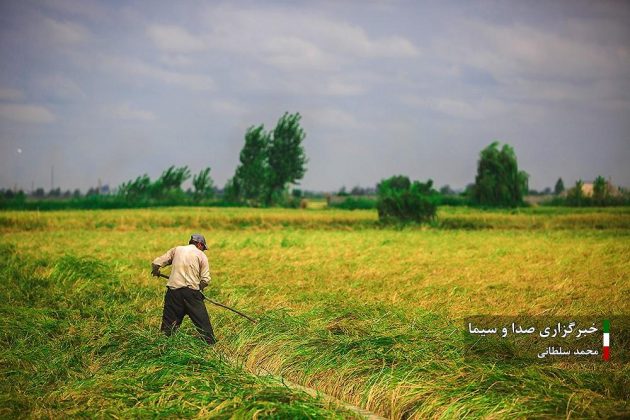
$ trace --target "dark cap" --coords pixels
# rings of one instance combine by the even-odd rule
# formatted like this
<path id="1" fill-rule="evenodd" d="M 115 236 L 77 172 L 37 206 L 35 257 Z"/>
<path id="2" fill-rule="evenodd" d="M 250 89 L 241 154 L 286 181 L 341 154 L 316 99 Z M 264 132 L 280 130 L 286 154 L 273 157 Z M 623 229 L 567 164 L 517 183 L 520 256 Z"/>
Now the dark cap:
<path id="1" fill-rule="evenodd" d="M 205 250 L 209 249 L 207 247 L 206 241 L 204 236 L 200 234 L 192 234 L 190 240 L 190 241 L 203 244 L 204 250 Z"/>

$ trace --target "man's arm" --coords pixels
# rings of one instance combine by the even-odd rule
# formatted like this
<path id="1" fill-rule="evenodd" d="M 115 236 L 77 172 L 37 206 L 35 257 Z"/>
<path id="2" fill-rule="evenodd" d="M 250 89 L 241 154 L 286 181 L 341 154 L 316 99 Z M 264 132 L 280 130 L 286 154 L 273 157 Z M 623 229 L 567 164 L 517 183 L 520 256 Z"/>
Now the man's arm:
<path id="1" fill-rule="evenodd" d="M 152 263 L 152 275 L 157 277 L 159 274 L 159 268 L 167 266 L 171 264 L 174 256 L 175 248 L 172 248 L 163 255 L 155 259 Z"/>
<path id="2" fill-rule="evenodd" d="M 202 291 L 207 287 L 211 278 L 210 275 L 210 270 L 209 263 L 207 258 L 204 254 L 202 259 L 201 257 L 200 266 L 200 286 L 199 286 Z"/>

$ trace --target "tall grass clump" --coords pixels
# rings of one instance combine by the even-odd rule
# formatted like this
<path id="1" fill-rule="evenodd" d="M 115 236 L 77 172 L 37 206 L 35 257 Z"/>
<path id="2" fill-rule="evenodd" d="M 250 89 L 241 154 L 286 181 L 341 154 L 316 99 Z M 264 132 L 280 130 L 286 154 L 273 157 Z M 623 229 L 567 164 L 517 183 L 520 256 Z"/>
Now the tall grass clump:
<path id="1" fill-rule="evenodd" d="M 622 413 L 630 408 L 624 400 L 628 395 L 617 383 L 630 384 L 626 377 L 627 369 L 615 372 L 609 369 L 588 369 L 501 363 L 470 362 L 466 360 L 461 325 L 437 314 L 424 311 L 399 310 L 387 305 L 339 304 L 338 300 L 321 302 L 317 309 L 292 316 L 283 311 L 267 311 L 256 328 L 231 337 L 228 344 L 249 366 L 261 366 L 268 370 L 391 418 L 462 417 L 514 416 L 529 417 L 563 416 L 568 406 L 576 416 L 596 416 L 606 413 Z M 592 398 L 593 394 L 605 390 L 611 400 Z"/>
<path id="2" fill-rule="evenodd" d="M 255 376 L 227 363 L 217 350 L 206 346 L 188 329 L 168 339 L 157 332 L 157 326 L 148 320 L 160 317 L 155 309 L 147 314 L 144 301 L 150 298 L 149 290 L 125 290 L 106 264 L 89 258 L 66 256 L 57 261 L 27 260 L 16 253 L 15 247 L 3 244 L 0 272 L 5 283 L 1 291 L 0 322 L 0 416 L 4 418 L 29 417 L 65 418 L 71 416 L 104 417 L 200 417 L 237 418 L 271 417 L 276 418 L 352 418 L 353 413 L 286 387 L 275 379 Z"/>
<path id="3" fill-rule="evenodd" d="M 414 222 L 418 223 L 430 221 L 435 218 L 437 207 L 433 198 L 435 192 L 432 188 L 432 181 L 430 180 L 426 183 L 421 183 L 417 181 L 411 182 L 408 177 L 402 176 L 394 176 L 380 182 L 377 187 L 378 195 L 377 209 L 378 211 L 379 221 L 386 223 L 405 223 Z"/>

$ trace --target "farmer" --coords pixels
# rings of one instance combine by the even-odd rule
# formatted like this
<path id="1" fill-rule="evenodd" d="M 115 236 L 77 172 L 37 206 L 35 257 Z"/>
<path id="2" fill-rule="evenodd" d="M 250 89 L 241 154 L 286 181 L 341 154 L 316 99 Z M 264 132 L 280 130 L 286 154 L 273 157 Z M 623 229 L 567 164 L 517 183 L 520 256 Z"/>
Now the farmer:
<path id="1" fill-rule="evenodd" d="M 174 247 L 152 262 L 152 276 L 160 276 L 160 268 L 170 265 L 173 266 L 167 285 L 162 318 L 161 331 L 169 336 L 179 328 L 185 315 L 189 316 L 192 322 L 208 344 L 213 345 L 216 341 L 206 308 L 204 304 L 204 297 L 201 291 L 208 285 L 210 278 L 208 259 L 203 251 L 207 250 L 205 238 L 199 234 L 192 234 L 188 245 Z"/>

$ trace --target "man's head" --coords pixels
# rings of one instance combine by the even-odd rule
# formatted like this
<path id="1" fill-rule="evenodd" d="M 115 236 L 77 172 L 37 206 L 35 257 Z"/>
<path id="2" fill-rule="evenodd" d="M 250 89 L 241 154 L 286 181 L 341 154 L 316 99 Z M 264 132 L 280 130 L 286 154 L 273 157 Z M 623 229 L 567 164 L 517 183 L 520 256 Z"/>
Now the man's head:
<path id="1" fill-rule="evenodd" d="M 192 234 L 189 243 L 194 245 L 199 249 L 204 252 L 207 248 L 207 246 L 206 241 L 203 235 L 199 234 Z"/>

